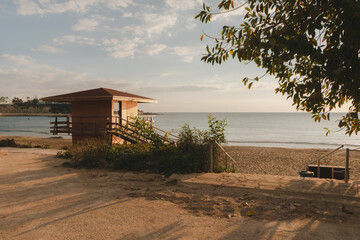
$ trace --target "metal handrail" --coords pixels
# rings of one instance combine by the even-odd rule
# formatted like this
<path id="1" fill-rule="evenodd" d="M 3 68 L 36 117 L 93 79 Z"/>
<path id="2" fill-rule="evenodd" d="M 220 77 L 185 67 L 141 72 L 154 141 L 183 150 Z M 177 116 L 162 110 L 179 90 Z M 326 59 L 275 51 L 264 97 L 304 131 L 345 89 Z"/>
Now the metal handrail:
<path id="1" fill-rule="evenodd" d="M 318 161 L 328 156 L 344 147 L 344 145 L 342 145 L 332 151 L 320 157 L 312 162 L 311 163 Z"/>
<path id="2" fill-rule="evenodd" d="M 320 178 L 320 160 L 328 156 L 341 149 L 345 146 L 343 145 L 342 145 L 337 148 L 322 156 L 310 163 L 316 162 L 317 160 L 317 166 L 318 164 L 317 171 L 317 177 Z M 334 176 L 334 167 L 332 167 L 332 179 Z"/>

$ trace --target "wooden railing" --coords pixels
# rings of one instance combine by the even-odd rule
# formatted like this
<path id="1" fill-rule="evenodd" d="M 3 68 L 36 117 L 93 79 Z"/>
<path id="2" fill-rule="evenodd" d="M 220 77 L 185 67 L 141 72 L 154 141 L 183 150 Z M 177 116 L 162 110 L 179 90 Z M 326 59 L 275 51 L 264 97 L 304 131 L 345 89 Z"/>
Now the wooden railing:
<path id="1" fill-rule="evenodd" d="M 150 142 L 154 137 L 158 137 L 161 141 L 170 144 L 175 144 L 178 138 L 177 136 L 155 127 L 154 125 L 150 125 L 156 135 L 157 136 L 152 136 L 148 133 L 139 129 L 137 125 L 129 119 L 129 120 L 117 117 L 117 116 L 108 117 L 100 116 L 96 116 L 76 117 L 76 121 L 73 121 L 75 117 L 71 119 L 68 115 L 65 120 L 60 121 L 58 117 L 56 117 L 54 122 L 50 122 L 53 126 L 50 127 L 50 131 L 53 135 L 62 134 L 73 134 L 91 136 L 99 136 L 107 134 L 119 135 L 119 137 L 129 141 L 133 143 L 138 142 Z M 76 126 L 76 129 L 73 127 Z"/>
<path id="2" fill-rule="evenodd" d="M 56 135 L 60 133 L 67 133 L 69 136 L 72 132 L 72 121 L 70 121 L 70 117 L 68 116 L 66 116 L 66 121 L 58 121 L 58 117 L 55 117 L 55 121 L 53 122 L 51 122 L 49 123 L 54 125 L 49 128 L 51 129 L 50 132 L 54 135 Z"/>
<path id="3" fill-rule="evenodd" d="M 227 169 L 228 167 L 228 159 L 230 159 L 232 163 L 232 168 L 235 169 L 236 160 L 230 156 L 220 144 L 219 144 L 216 140 L 215 143 L 225 155 L 225 165 Z"/>
<path id="4" fill-rule="evenodd" d="M 164 143 L 175 144 L 178 136 L 174 135 L 163 130 L 155 127 L 150 121 L 149 124 L 152 129 L 151 133 L 147 132 L 142 129 L 133 121 L 117 117 L 112 117 L 111 121 L 108 119 L 109 124 L 107 129 L 108 133 L 118 134 L 125 138 L 132 139 L 138 142 L 149 142 L 155 138 L 157 138 Z"/>

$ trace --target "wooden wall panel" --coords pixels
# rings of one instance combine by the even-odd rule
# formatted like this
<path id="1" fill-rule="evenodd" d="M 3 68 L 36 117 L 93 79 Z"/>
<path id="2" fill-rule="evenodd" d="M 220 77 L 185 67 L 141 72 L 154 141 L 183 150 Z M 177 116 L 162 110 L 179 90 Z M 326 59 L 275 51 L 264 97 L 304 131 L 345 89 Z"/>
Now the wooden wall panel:
<path id="1" fill-rule="evenodd" d="M 100 101 L 84 101 L 72 102 L 72 135 L 73 143 L 77 143 L 82 141 L 88 138 L 102 138 L 105 136 L 107 123 L 108 123 L 107 118 L 112 116 L 112 100 L 102 100 Z"/>
<path id="2" fill-rule="evenodd" d="M 126 119 L 131 116 L 137 116 L 137 102 L 123 101 L 122 102 L 122 115 L 124 119 Z"/>
<path id="3" fill-rule="evenodd" d="M 112 114 L 112 101 L 110 100 L 103 100 L 99 101 L 86 101 L 72 102 L 72 116 L 111 116 Z"/>

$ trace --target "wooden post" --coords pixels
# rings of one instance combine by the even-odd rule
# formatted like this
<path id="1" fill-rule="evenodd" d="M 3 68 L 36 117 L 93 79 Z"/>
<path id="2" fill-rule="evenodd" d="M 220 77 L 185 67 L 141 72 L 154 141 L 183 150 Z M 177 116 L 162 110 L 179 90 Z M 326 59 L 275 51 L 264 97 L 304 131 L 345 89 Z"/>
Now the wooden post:
<path id="1" fill-rule="evenodd" d="M 213 171 L 213 143 L 211 140 L 210 145 L 210 165 L 209 172 L 212 173 Z"/>
<path id="2" fill-rule="evenodd" d="M 331 156 L 332 164 L 332 179 L 334 179 L 334 160 L 331 154 L 330 158 Z"/>
<path id="3" fill-rule="evenodd" d="M 95 130 L 96 126 L 96 122 L 93 122 L 93 136 L 96 136 L 96 131 Z"/>
<path id="4" fill-rule="evenodd" d="M 54 129 L 53 135 L 57 135 L 58 128 L 57 123 L 58 122 L 57 119 L 58 119 L 56 116 L 55 120 Z"/>
<path id="5" fill-rule="evenodd" d="M 346 150 L 346 159 L 345 174 L 345 183 L 348 183 L 349 177 L 349 153 L 350 151 L 347 147 Z"/>
<path id="6" fill-rule="evenodd" d="M 226 161 L 226 168 L 228 168 L 228 158 L 226 154 L 225 153 Z"/>
<path id="7" fill-rule="evenodd" d="M 69 116 L 67 116 L 67 123 L 68 135 L 70 135 L 70 123 Z"/>

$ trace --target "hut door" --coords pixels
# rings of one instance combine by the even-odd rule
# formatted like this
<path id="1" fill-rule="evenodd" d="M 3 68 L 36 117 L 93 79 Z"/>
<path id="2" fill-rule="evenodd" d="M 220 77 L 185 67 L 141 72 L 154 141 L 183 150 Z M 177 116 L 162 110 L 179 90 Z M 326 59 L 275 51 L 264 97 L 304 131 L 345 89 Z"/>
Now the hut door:
<path id="1" fill-rule="evenodd" d="M 121 101 L 117 102 L 119 103 L 119 109 L 118 113 L 119 117 L 119 122 L 122 126 L 122 102 Z"/>

